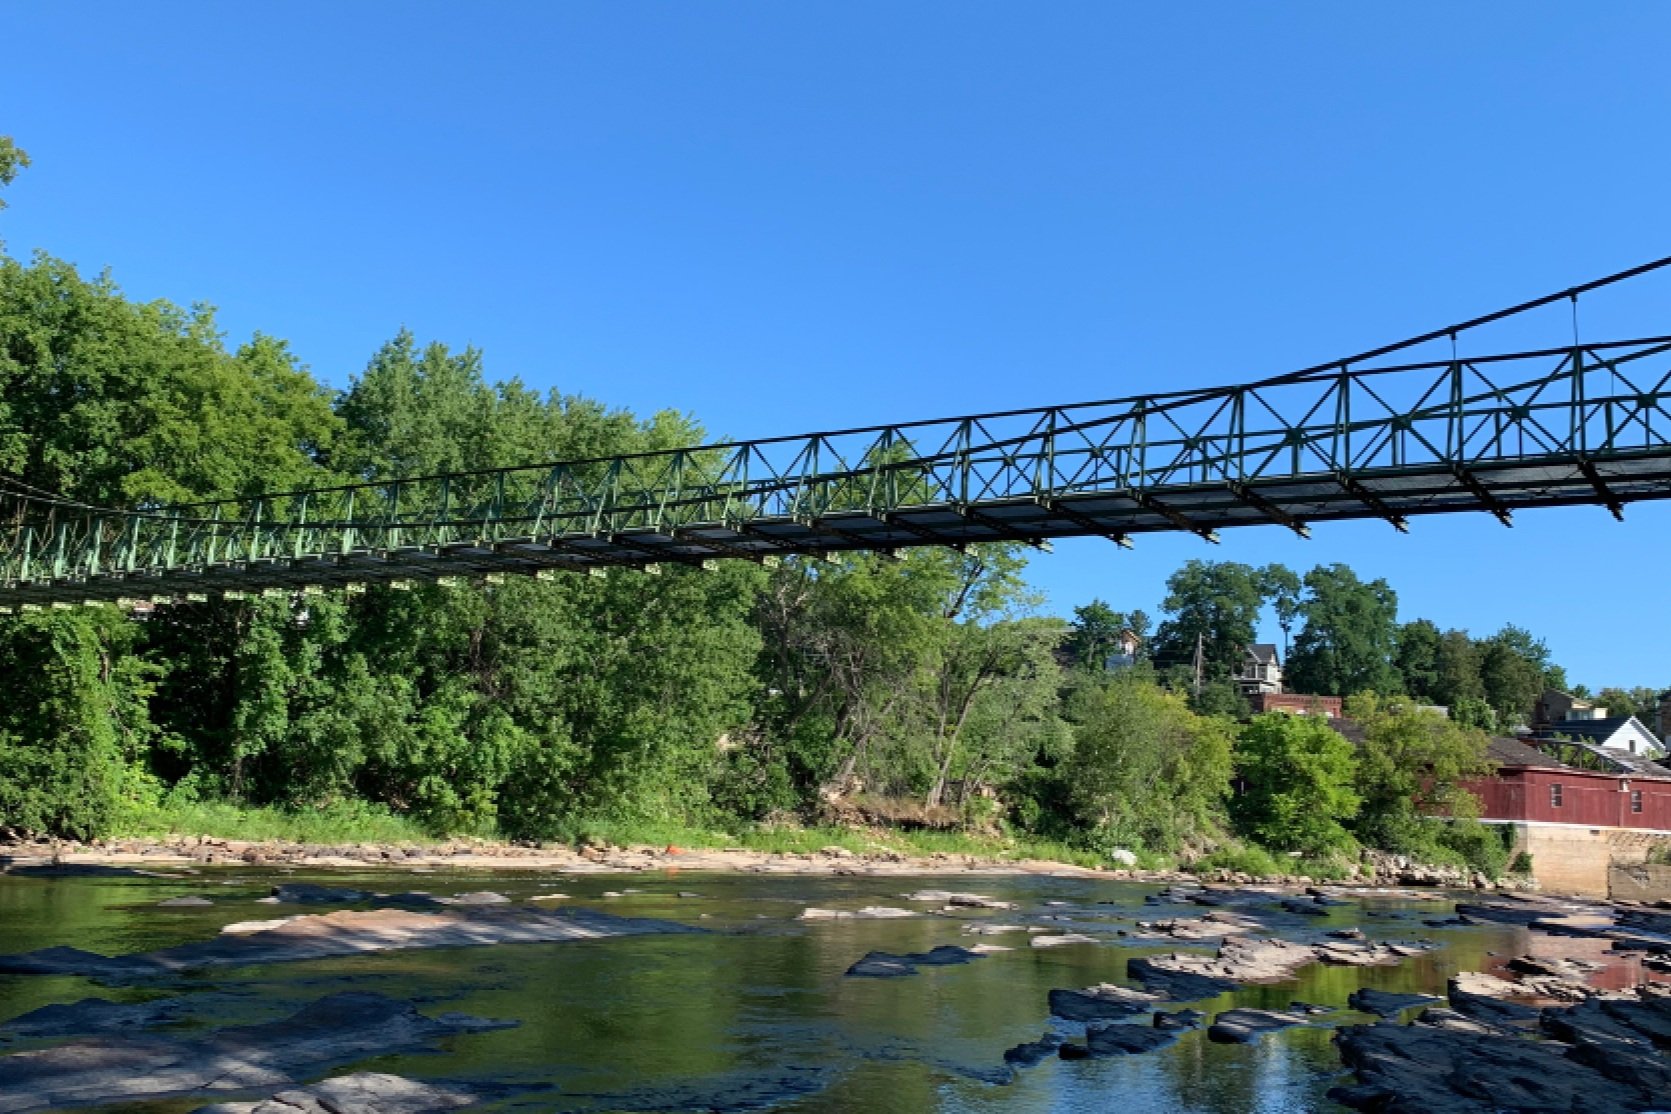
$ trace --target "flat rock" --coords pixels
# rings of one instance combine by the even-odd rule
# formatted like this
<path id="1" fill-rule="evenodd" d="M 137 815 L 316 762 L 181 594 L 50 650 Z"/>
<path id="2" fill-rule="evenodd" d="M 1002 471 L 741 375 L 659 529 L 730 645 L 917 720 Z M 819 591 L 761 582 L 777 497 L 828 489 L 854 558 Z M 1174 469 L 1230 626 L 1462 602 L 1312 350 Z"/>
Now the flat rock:
<path id="1" fill-rule="evenodd" d="M 906 909 L 877 906 L 870 906 L 855 910 L 840 910 L 811 907 L 805 909 L 799 914 L 797 919 L 804 920 L 889 919 L 918 916 L 917 912 Z"/>
<path id="2" fill-rule="evenodd" d="M 296 1082 L 296 1077 L 333 1065 L 400 1050 L 428 1047 L 437 1037 L 511 1025 L 450 1014 L 430 1019 L 407 1004 L 369 993 L 342 993 L 319 1000 L 286 1019 L 259 1025 L 226 1028 L 189 1039 L 171 1039 L 158 1035 L 93 1038 L 0 1057 L 0 1114 L 18 1114 L 36 1109 L 146 1100 L 207 1091 L 237 1091 L 283 1087 Z"/>
<path id="3" fill-rule="evenodd" d="M 271 1098 L 252 1102 L 222 1103 L 200 1108 L 192 1114 L 432 1114 L 474 1105 L 479 1097 L 468 1089 L 456 1086 L 424 1083 L 385 1073 L 356 1073 L 276 1093 Z"/>
<path id="4" fill-rule="evenodd" d="M 1132 1024 L 1102 1024 L 1088 1026 L 1086 1036 L 1086 1046 L 1092 1058 L 1149 1053 L 1170 1044 L 1176 1039 L 1176 1031 Z"/>
<path id="5" fill-rule="evenodd" d="M 1353 992 L 1348 999 L 1349 1006 L 1355 1010 L 1383 1017 L 1391 1017 L 1417 1006 L 1428 1005 L 1440 1002 L 1438 997 L 1422 994 L 1394 993 L 1366 987 Z"/>
<path id="6" fill-rule="evenodd" d="M 119 1003 L 99 998 L 87 998 L 73 1003 L 48 1005 L 0 1023 L 0 1037 L 31 1039 L 99 1034 L 151 1028 L 178 1020 L 189 1005 L 201 1003 L 201 994 L 194 1003 L 181 998 L 168 998 L 140 1003 Z"/>
<path id="7" fill-rule="evenodd" d="M 1147 1012 L 1161 999 L 1155 994 L 1109 984 L 1101 984 L 1083 990 L 1053 989 L 1049 992 L 1048 999 L 1051 1015 L 1067 1020 L 1083 1022 L 1101 1020 L 1115 1020 Z"/>
<path id="8" fill-rule="evenodd" d="M 877 951 L 870 952 L 847 969 L 845 974 L 850 977 L 887 978 L 913 975 L 922 966 L 942 966 L 966 963 L 982 957 L 982 953 L 955 946 L 940 946 L 923 953 L 910 953 L 898 955 Z"/>
<path id="9" fill-rule="evenodd" d="M 1207 1015 L 1203 1012 L 1191 1009 L 1185 1009 L 1173 1012 L 1158 1011 L 1154 1014 L 1152 1023 L 1154 1028 L 1174 1032 L 1190 1030 L 1198 1028 Z"/>
<path id="10" fill-rule="evenodd" d="M 1016 1045 L 1004 1052 L 1004 1061 L 1011 1065 L 1027 1067 L 1035 1066 L 1056 1053 L 1064 1042 L 1062 1037 L 1056 1034 L 1047 1032 L 1037 1040 Z"/>
<path id="11" fill-rule="evenodd" d="M 391 909 L 335 912 L 247 924 L 208 941 L 187 944 L 148 953 L 111 957 L 64 947 L 0 957 L 0 974 L 67 974 L 100 977 L 144 977 L 205 968 L 305 960 L 395 950 L 595 939 L 615 936 L 704 931 L 695 927 L 648 919 L 616 917 L 586 910 L 568 909 L 549 911 L 518 907 L 491 907 L 428 913 Z"/>
<path id="12" fill-rule="evenodd" d="M 1094 937 L 1076 933 L 1067 933 L 1051 935 L 1036 935 L 1031 938 L 1030 943 L 1033 948 L 1047 948 L 1072 945 L 1087 944 L 1096 944 L 1100 942 Z"/>
<path id="13" fill-rule="evenodd" d="M 1222 1012 L 1216 1016 L 1208 1030 L 1208 1039 L 1222 1043 L 1254 1043 L 1268 1033 L 1304 1024 L 1305 1018 L 1298 1015 L 1275 1011 L 1244 1008 L 1237 1008 Z"/>
<path id="14" fill-rule="evenodd" d="M 1170 967 L 1151 957 L 1137 957 L 1128 961 L 1127 972 L 1129 977 L 1141 983 L 1146 990 L 1174 1001 L 1188 1001 L 1215 997 L 1238 988 L 1239 984 L 1229 979 L 1199 974 Z"/>
<path id="15" fill-rule="evenodd" d="M 212 907 L 215 903 L 207 898 L 195 895 L 187 895 L 165 899 L 157 902 L 157 908 L 191 908 Z"/>
<path id="16" fill-rule="evenodd" d="M 1015 903 L 996 899 L 978 894 L 938 890 L 921 890 L 904 897 L 908 901 L 932 903 L 957 908 L 978 908 L 1007 910 L 1016 908 Z"/>
<path id="17" fill-rule="evenodd" d="M 1354 1109 L 1392 1114 L 1494 1114 L 1499 1111 L 1581 1111 L 1585 1114 L 1619 1114 L 1664 1108 L 1662 1093 L 1611 1078 L 1570 1054 L 1567 1046 L 1553 1042 L 1383 1021 L 1375 1024 L 1342 1028 L 1335 1037 L 1343 1062 L 1358 1078 L 1357 1086 L 1332 1089 L 1328 1096 Z"/>

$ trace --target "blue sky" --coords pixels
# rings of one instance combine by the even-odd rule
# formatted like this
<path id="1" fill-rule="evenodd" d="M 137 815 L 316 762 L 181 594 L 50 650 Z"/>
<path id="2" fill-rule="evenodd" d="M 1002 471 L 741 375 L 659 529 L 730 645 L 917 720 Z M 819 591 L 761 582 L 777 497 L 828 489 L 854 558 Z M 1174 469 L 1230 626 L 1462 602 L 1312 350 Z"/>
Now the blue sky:
<path id="1" fill-rule="evenodd" d="M 962 3 L 9 4 L 0 8 L 0 134 L 12 133 L 36 163 L 9 191 L 0 234 L 15 255 L 39 248 L 114 275 L 132 296 L 213 303 L 234 342 L 257 329 L 286 338 L 316 373 L 339 386 L 397 329 L 485 349 L 490 372 L 643 410 L 685 409 L 721 435 L 761 436 L 1245 380 L 1328 359 L 1671 253 L 1671 84 L 1664 78 L 1671 5 L 1014 4 Z M 1132 553 L 1096 541 L 1063 541 L 1030 572 L 1056 612 L 1092 598 L 1156 611 L 1167 573 L 1190 556 L 1310 566 L 1339 560 L 1394 584 L 1404 613 L 1486 633 L 1514 620 L 1543 635 L 1579 682 L 1671 685 L 1665 578 L 1671 505 L 1636 505 L 1620 527 L 1601 508 L 1524 512 L 1510 531 L 1484 515 L 1421 519 L 1406 538 L 1377 522 L 1320 527 L 1309 543 L 1274 528 L 1229 533 L 1217 548 L 1185 537 L 1144 537 Z M 1586 334 L 1671 332 L 1671 280 L 1584 304 Z"/>

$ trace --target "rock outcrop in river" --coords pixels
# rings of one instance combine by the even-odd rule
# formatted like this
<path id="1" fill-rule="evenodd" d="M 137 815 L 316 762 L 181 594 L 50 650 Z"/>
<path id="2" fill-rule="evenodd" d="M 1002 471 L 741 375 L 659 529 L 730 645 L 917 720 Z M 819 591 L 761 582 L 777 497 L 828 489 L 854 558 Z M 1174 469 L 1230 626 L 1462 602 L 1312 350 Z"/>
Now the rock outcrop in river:
<path id="1" fill-rule="evenodd" d="M 234 1092 L 283 1088 L 320 1069 L 395 1051 L 427 1047 L 440 1037 L 514 1025 L 449 1013 L 433 1019 L 400 1002 L 371 993 L 342 993 L 319 1000 L 284 1020 L 225 1029 L 181 1040 L 160 1034 L 84 1038 L 55 1046 L 0 1057 L 0 1114 L 211 1092 Z"/>

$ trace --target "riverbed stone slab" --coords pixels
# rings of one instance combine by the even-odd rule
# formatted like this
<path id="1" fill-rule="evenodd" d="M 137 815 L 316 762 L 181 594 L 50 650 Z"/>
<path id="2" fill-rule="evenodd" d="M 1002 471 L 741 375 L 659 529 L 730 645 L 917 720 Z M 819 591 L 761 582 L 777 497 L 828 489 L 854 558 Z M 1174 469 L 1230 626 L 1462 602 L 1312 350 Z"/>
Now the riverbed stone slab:
<path id="1" fill-rule="evenodd" d="M 921 953 L 894 954 L 877 951 L 870 952 L 848 968 L 845 974 L 850 977 L 889 978 L 913 975 L 922 966 L 943 966 L 967 963 L 982 957 L 983 953 L 955 946 L 943 945 Z"/>
<path id="2" fill-rule="evenodd" d="M 1269 1033 L 1305 1024 L 1305 1018 L 1295 1014 L 1276 1011 L 1246 1008 L 1237 1008 L 1222 1012 L 1216 1016 L 1208 1030 L 1208 1039 L 1221 1043 L 1254 1043 Z"/>
<path id="3" fill-rule="evenodd" d="M 227 1102 L 199 1108 L 192 1114 L 437 1114 L 474 1105 L 479 1101 L 476 1093 L 465 1087 L 420 1082 L 391 1074 L 366 1072 L 338 1077 L 304 1087 L 287 1089 L 265 1099 L 252 1102 Z"/>
<path id="4" fill-rule="evenodd" d="M 1392 1017 L 1414 1007 L 1434 1004 L 1442 1001 L 1434 996 L 1416 993 L 1397 993 L 1366 987 L 1352 992 L 1348 998 L 1348 1004 L 1353 1009 L 1383 1017 Z"/>
<path id="5" fill-rule="evenodd" d="M 152 1099 L 206 1091 L 229 1092 L 284 1087 L 297 1082 L 296 1076 L 328 1066 L 401 1050 L 429 1047 L 439 1037 L 513 1025 L 450 1013 L 434 1019 L 417 1012 L 411 1005 L 371 993 L 351 992 L 324 997 L 281 1021 L 224 1029 L 182 1040 L 156 1035 L 91 1038 L 0 1057 L 0 1114 L 18 1114 L 39 1109 Z"/>

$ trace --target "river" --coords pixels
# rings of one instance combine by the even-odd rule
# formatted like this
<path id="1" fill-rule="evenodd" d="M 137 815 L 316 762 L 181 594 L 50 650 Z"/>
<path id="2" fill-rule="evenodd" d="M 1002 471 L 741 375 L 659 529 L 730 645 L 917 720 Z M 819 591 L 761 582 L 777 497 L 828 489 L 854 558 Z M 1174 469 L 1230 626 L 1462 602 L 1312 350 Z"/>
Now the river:
<path id="1" fill-rule="evenodd" d="M 1249 1045 L 1213 1043 L 1198 1029 L 1157 1052 L 1108 1059 L 1059 1060 L 1011 1072 L 1003 1052 L 1048 1030 L 1075 1036 L 1083 1027 L 1049 1018 L 1048 991 L 1124 980 L 1128 958 L 1191 945 L 1129 945 L 1111 935 L 1139 919 L 1200 915 L 1201 908 L 1144 905 L 1162 886 L 1038 875 L 922 878 L 711 874 L 355 873 L 208 868 L 190 877 L 0 878 L 0 954 L 64 945 L 114 956 L 211 938 L 227 923 L 319 910 L 258 903 L 277 882 L 308 881 L 376 890 L 423 889 L 438 895 L 492 889 L 518 902 L 559 889 L 570 904 L 698 926 L 708 932 L 582 941 L 403 951 L 105 982 L 70 976 L 0 976 L 0 1019 L 93 996 L 126 1003 L 182 995 L 187 1031 L 272 1021 L 337 990 L 372 991 L 414 1003 L 428 1015 L 451 1011 L 516 1022 L 516 1027 L 447 1037 L 434 1053 L 391 1055 L 339 1066 L 313 1077 L 367 1069 L 427 1080 L 489 1082 L 509 1088 L 480 1109 L 496 1111 L 768 1110 L 790 1112 L 1181 1112 L 1292 1114 L 1341 1110 L 1324 1093 L 1344 1078 L 1329 1036 L 1332 1026 L 1374 1020 L 1343 1007 L 1359 986 L 1443 995 L 1449 974 L 1492 967 L 1528 949 L 1528 931 L 1508 924 L 1436 929 L 1421 922 L 1450 910 L 1450 902 L 1371 896 L 1328 909 L 1325 916 L 1270 919 L 1281 935 L 1360 926 L 1371 939 L 1436 941 L 1441 947 L 1386 968 L 1309 966 L 1292 983 L 1251 987 L 1192 1005 L 1213 1014 L 1236 1005 L 1282 1009 L 1297 1000 L 1341 1009 Z M 901 895 L 923 887 L 970 890 L 1018 904 L 1016 911 L 967 916 L 1100 934 L 1100 943 L 1036 949 L 1024 933 L 975 938 L 961 933 L 960 917 L 809 921 L 796 919 L 808 906 L 853 909 L 869 905 L 909 906 Z M 847 978 L 847 967 L 871 950 L 903 953 L 978 940 L 1013 949 L 903 978 Z M 225 1095 L 99 1106 L 132 1114 L 183 1114 Z M 186 894 L 208 897 L 209 906 L 167 908 L 157 902 Z M 53 1043 L 13 1039 L 0 1048 L 9 1052 Z"/>

